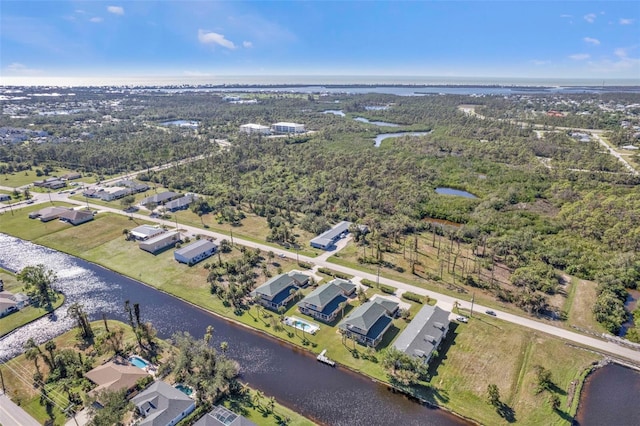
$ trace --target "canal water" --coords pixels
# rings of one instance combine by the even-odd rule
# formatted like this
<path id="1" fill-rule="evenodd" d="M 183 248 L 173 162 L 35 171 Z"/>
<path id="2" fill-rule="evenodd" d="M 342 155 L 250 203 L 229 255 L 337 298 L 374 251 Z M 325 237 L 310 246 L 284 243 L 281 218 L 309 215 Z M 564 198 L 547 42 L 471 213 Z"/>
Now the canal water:
<path id="1" fill-rule="evenodd" d="M 625 426 L 640 425 L 640 409 L 638 405 L 638 399 L 640 395 L 640 372 L 615 364 L 611 364 L 597 370 L 588 377 L 583 389 L 577 415 L 573 425 L 580 426 Z"/>
<path id="2" fill-rule="evenodd" d="M 17 272 L 26 266 L 42 263 L 56 272 L 58 276 L 57 286 L 66 296 L 65 305 L 51 318 L 42 318 L 0 339 L 0 359 L 7 360 L 21 353 L 25 342 L 32 337 L 40 344 L 74 326 L 73 321 L 66 316 L 66 307 L 75 302 L 82 302 L 91 319 L 96 320 L 104 313 L 110 318 L 126 321 L 124 313 L 124 301 L 129 300 L 133 303 L 140 303 L 142 321 L 152 321 L 160 338 L 168 338 L 176 331 L 187 331 L 197 337 L 203 336 L 208 325 L 214 325 L 214 345 L 226 340 L 229 344 L 228 354 L 240 363 L 242 379 L 287 406 L 321 424 L 332 425 L 388 425 L 392 424 L 438 426 L 468 424 L 460 419 L 441 410 L 431 409 L 411 401 L 360 375 L 341 368 L 332 368 L 317 362 L 314 357 L 306 352 L 225 320 L 126 277 L 80 259 L 0 233 L 0 266 Z"/>

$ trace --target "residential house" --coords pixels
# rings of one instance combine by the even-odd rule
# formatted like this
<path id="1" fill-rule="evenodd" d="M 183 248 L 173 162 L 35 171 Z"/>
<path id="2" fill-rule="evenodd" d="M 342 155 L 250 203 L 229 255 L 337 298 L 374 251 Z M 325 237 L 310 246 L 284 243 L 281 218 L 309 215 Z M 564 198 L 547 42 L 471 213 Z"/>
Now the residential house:
<path id="1" fill-rule="evenodd" d="M 279 122 L 271 125 L 271 131 L 274 133 L 284 134 L 299 133 L 305 133 L 305 128 L 304 124 L 300 124 L 289 122 Z"/>
<path id="2" fill-rule="evenodd" d="M 130 189 L 131 193 L 139 193 L 147 191 L 149 188 L 148 184 L 141 183 L 131 180 L 125 180 L 127 179 L 116 182 L 115 186 L 127 187 L 126 188 Z"/>
<path id="3" fill-rule="evenodd" d="M 310 293 L 302 300 L 298 304 L 298 310 L 302 313 L 324 322 L 329 322 L 334 321 L 341 309 L 341 304 L 346 303 L 349 295 L 354 294 L 356 285 L 346 280 L 337 279 L 318 287 Z"/>
<path id="4" fill-rule="evenodd" d="M 96 197 L 104 201 L 111 201 L 122 198 L 131 194 L 130 188 L 115 186 L 108 187 L 102 188 L 96 193 Z"/>
<path id="5" fill-rule="evenodd" d="M 136 423 L 139 426 L 173 426 L 195 410 L 195 401 L 179 390 L 162 381 L 156 381 L 146 389 L 131 399 L 136 407 L 138 414 L 143 417 L 140 421 Z"/>
<path id="6" fill-rule="evenodd" d="M 71 224 L 75 226 L 92 220 L 94 219 L 94 213 L 90 211 L 86 210 L 69 210 L 59 215 L 59 219 L 63 221 Z"/>
<path id="7" fill-rule="evenodd" d="M 89 393 L 91 397 L 103 391 L 118 391 L 124 389 L 131 390 L 140 379 L 147 377 L 149 373 L 140 368 L 136 367 L 121 359 L 114 359 L 85 373 L 85 377 L 98 386 Z"/>
<path id="8" fill-rule="evenodd" d="M 341 333 L 349 338 L 371 347 L 376 347 L 382 340 L 386 331 L 392 326 L 392 319 L 388 310 L 378 299 L 366 302 L 355 309 L 348 317 L 341 321 L 338 326 Z"/>
<path id="9" fill-rule="evenodd" d="M 333 247 L 335 243 L 347 233 L 349 232 L 349 228 L 353 223 L 346 221 L 342 221 L 330 229 L 321 234 L 314 238 L 310 241 L 310 245 L 315 248 L 327 250 Z"/>
<path id="10" fill-rule="evenodd" d="M 184 263 L 190 266 L 195 264 L 213 255 L 216 251 L 218 247 L 215 243 L 206 239 L 202 239 L 194 242 L 179 249 L 174 252 L 174 258 L 179 262 Z"/>
<path id="11" fill-rule="evenodd" d="M 30 300 L 29 297 L 22 293 L 11 293 L 11 292 L 2 290 L 0 293 L 0 317 L 7 315 L 12 312 L 15 312 L 23 308 L 28 305 Z"/>
<path id="12" fill-rule="evenodd" d="M 47 222 L 58 218 L 64 213 L 71 211 L 72 210 L 68 208 L 60 207 L 52 206 L 54 207 L 46 207 L 37 211 L 35 211 L 29 214 L 29 218 L 34 219 L 39 218 L 43 222 Z"/>
<path id="13" fill-rule="evenodd" d="M 243 132 L 249 134 L 258 134 L 267 135 L 271 133 L 270 127 L 262 125 L 252 123 L 248 123 L 240 126 L 240 132 Z"/>
<path id="14" fill-rule="evenodd" d="M 442 341 L 446 336 L 449 329 L 449 312 L 435 306 L 426 305 L 419 311 L 405 329 L 398 337 L 393 344 L 395 348 L 411 356 L 422 358 L 424 363 L 428 363 L 432 355 L 439 347 Z"/>
<path id="15" fill-rule="evenodd" d="M 144 198 L 140 203 L 141 204 L 148 207 L 156 205 L 162 205 L 174 199 L 179 197 L 179 194 L 172 191 L 167 191 L 148 197 Z"/>
<path id="16" fill-rule="evenodd" d="M 54 177 L 50 178 L 48 178 L 44 180 L 33 181 L 33 186 L 40 187 L 50 189 L 57 189 L 62 188 L 67 184 L 58 178 Z"/>
<path id="17" fill-rule="evenodd" d="M 213 408 L 213 410 L 208 413 L 197 421 L 193 426 L 257 426 L 253 422 L 240 415 L 237 414 L 223 406 L 218 405 Z"/>
<path id="18" fill-rule="evenodd" d="M 166 210 L 174 212 L 180 210 L 187 209 L 190 204 L 198 198 L 192 194 L 188 194 L 184 196 L 171 201 L 167 202 L 164 206 Z"/>
<path id="19" fill-rule="evenodd" d="M 81 174 L 76 172 L 71 172 L 73 173 L 68 173 L 62 176 L 61 179 L 68 180 L 75 180 L 81 178 L 82 176 Z"/>
<path id="20" fill-rule="evenodd" d="M 130 234 L 137 240 L 143 241 L 152 238 L 165 232 L 165 230 L 159 227 L 150 225 L 140 225 L 130 231 Z"/>
<path id="21" fill-rule="evenodd" d="M 308 276 L 295 272 L 291 272 L 288 274 L 283 274 L 275 276 L 251 292 L 252 297 L 260 296 L 259 303 L 268 308 L 275 310 L 282 306 L 286 307 L 289 302 L 295 297 L 295 293 L 308 282 Z M 307 277 L 305 282 L 301 276 Z"/>
<path id="22" fill-rule="evenodd" d="M 156 254 L 166 249 L 174 246 L 181 240 L 180 236 L 180 232 L 176 231 L 166 232 L 144 241 L 139 242 L 139 248 L 143 250 L 147 251 L 153 254 Z"/>

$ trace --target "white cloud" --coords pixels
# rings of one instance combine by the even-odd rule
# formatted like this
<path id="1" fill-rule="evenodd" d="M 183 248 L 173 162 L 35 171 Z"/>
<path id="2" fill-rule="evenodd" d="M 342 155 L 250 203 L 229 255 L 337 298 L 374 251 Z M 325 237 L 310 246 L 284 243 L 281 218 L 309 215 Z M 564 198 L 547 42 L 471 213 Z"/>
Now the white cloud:
<path id="1" fill-rule="evenodd" d="M 614 55 L 620 58 L 626 58 L 628 55 L 627 49 L 623 48 L 616 48 L 614 51 Z"/>
<path id="2" fill-rule="evenodd" d="M 587 22 L 592 23 L 595 21 L 597 15 L 593 13 L 590 13 L 586 15 L 585 14 L 584 18 Z"/>
<path id="3" fill-rule="evenodd" d="M 575 60 L 579 61 L 589 59 L 591 55 L 587 54 L 579 53 L 581 54 L 574 54 L 569 56 L 569 58 Z"/>
<path id="4" fill-rule="evenodd" d="M 124 15 L 124 11 L 123 7 L 119 6 L 108 6 L 107 9 L 108 12 L 113 14 L 120 15 Z"/>
<path id="5" fill-rule="evenodd" d="M 207 32 L 199 28 L 198 33 L 198 40 L 203 44 L 212 44 L 216 45 L 216 44 L 229 49 L 235 49 L 236 47 L 234 43 L 230 40 L 226 39 L 224 35 L 213 32 Z"/>
<path id="6" fill-rule="evenodd" d="M 589 37 L 584 37 L 583 41 L 584 40 L 587 43 L 595 45 L 599 45 L 602 43 L 597 39 Z"/>
<path id="7" fill-rule="evenodd" d="M 94 17 L 89 20 L 89 21 L 94 23 L 98 23 L 103 21 L 103 18 L 99 17 Z"/>
<path id="8" fill-rule="evenodd" d="M 25 65 L 20 63 L 14 62 L 9 65 L 5 68 L 8 74 L 21 75 L 37 75 L 42 73 L 42 70 L 29 68 Z"/>
<path id="9" fill-rule="evenodd" d="M 632 19 L 622 18 L 619 20 L 619 24 L 622 25 L 630 25 L 636 20 Z"/>
<path id="10" fill-rule="evenodd" d="M 247 48 L 251 48 L 253 47 L 253 43 L 249 41 L 243 41 L 243 47 Z"/>

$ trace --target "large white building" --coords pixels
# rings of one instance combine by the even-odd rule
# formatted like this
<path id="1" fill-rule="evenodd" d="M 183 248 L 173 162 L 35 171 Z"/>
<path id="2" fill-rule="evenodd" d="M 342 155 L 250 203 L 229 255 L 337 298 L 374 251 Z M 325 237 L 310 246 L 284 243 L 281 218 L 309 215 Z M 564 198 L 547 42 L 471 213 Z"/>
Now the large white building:
<path id="1" fill-rule="evenodd" d="M 265 134 L 263 135 L 269 134 L 271 130 L 268 126 L 265 126 L 257 124 L 252 123 L 248 123 L 240 126 L 240 131 L 249 134 Z"/>
<path id="2" fill-rule="evenodd" d="M 279 122 L 271 125 L 272 132 L 277 133 L 305 133 L 305 128 L 304 124 L 300 124 L 288 122 Z"/>

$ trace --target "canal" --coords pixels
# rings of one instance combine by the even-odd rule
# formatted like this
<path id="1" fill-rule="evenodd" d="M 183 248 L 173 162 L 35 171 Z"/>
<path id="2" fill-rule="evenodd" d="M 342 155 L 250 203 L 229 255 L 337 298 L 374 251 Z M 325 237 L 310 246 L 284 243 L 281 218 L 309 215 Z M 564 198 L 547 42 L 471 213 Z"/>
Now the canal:
<path id="1" fill-rule="evenodd" d="M 41 263 L 54 270 L 58 276 L 57 286 L 66 296 L 65 305 L 53 316 L 38 320 L 0 339 L 0 359 L 7 360 L 22 352 L 23 345 L 32 336 L 39 344 L 73 327 L 73 321 L 66 316 L 66 307 L 75 302 L 81 302 L 93 320 L 98 320 L 104 312 L 109 318 L 126 321 L 124 314 L 124 301 L 129 300 L 133 303 L 140 303 L 142 320 L 154 323 L 160 338 L 167 338 L 177 331 L 187 331 L 197 337 L 203 336 L 208 325 L 214 326 L 214 345 L 226 340 L 229 344 L 228 355 L 240 362 L 242 379 L 269 396 L 273 396 L 281 403 L 321 424 L 332 425 L 389 425 L 393 424 L 414 425 L 462 425 L 467 423 L 441 410 L 428 408 L 389 391 L 386 387 L 360 375 L 341 368 L 332 368 L 317 362 L 313 356 L 304 351 L 218 317 L 124 276 L 74 257 L 0 233 L 0 266 L 16 272 L 26 266 Z"/>

